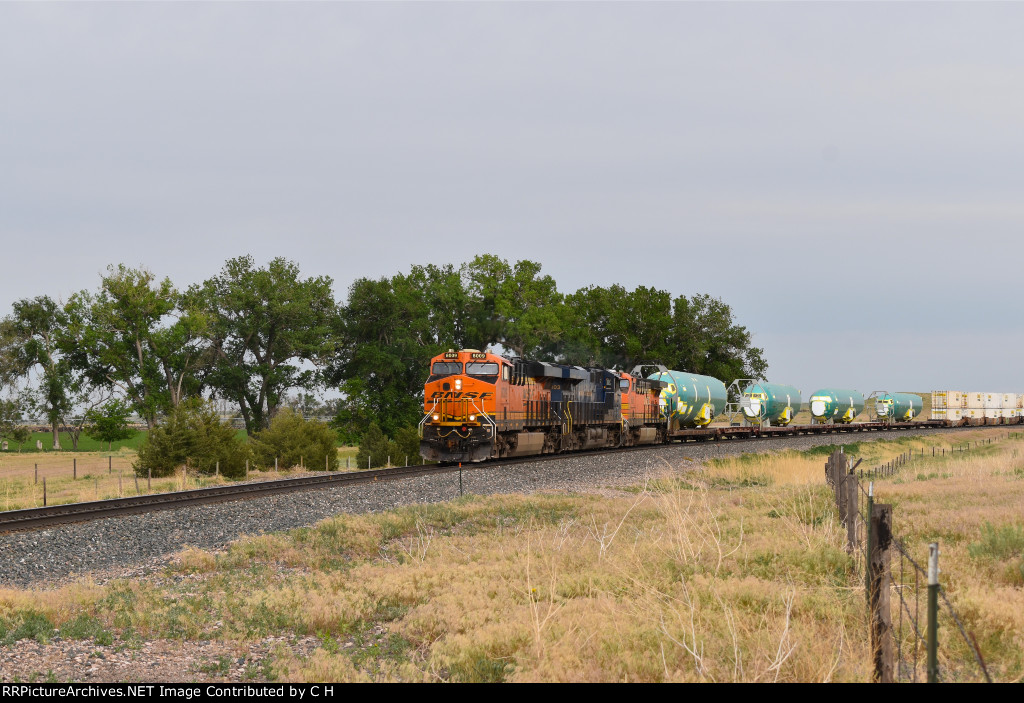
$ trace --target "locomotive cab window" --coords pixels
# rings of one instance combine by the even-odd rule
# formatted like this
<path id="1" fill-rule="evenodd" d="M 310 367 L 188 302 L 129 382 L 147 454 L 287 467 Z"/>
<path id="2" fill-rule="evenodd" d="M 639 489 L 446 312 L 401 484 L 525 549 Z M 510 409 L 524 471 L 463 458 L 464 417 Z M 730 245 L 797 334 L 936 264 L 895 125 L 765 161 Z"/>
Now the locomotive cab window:
<path id="1" fill-rule="evenodd" d="M 466 367 L 466 374 L 472 376 L 498 376 L 498 364 L 493 362 L 467 362 Z"/>
<path id="2" fill-rule="evenodd" d="M 628 391 L 630 386 L 630 383 L 628 379 L 621 379 L 620 382 L 620 389 L 623 391 Z"/>
<path id="3" fill-rule="evenodd" d="M 450 362 L 440 361 L 434 363 L 432 367 L 432 376 L 437 377 L 442 377 L 462 373 L 462 366 L 461 362 Z"/>
<path id="4" fill-rule="evenodd" d="M 507 366 L 503 366 L 502 369 L 502 376 L 503 380 L 508 381 L 509 379 L 509 367 Z"/>

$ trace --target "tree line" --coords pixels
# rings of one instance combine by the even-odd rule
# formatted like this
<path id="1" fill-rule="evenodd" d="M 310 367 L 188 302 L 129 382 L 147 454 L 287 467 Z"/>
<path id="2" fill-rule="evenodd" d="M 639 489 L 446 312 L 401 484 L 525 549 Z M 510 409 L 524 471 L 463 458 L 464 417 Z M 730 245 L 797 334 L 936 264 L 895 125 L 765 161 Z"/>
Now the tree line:
<path id="1" fill-rule="evenodd" d="M 481 255 L 464 264 L 414 266 L 407 272 L 377 279 L 360 278 L 349 287 L 346 301 L 336 301 L 330 276 L 303 277 L 296 263 L 279 257 L 259 267 L 249 255 L 231 259 L 210 279 L 183 289 L 143 268 L 109 266 L 97 289 L 79 291 L 62 302 L 46 294 L 16 301 L 0 323 L 0 380 L 8 389 L 8 401 L 29 416 L 45 418 L 52 429 L 54 448 L 59 448 L 61 426 L 133 412 L 151 429 L 185 401 L 197 398 L 225 399 L 237 410 L 250 437 L 269 427 L 270 419 L 297 394 L 303 407 L 324 391 L 342 391 L 328 409 L 342 438 L 355 442 L 374 423 L 392 438 L 420 420 L 423 384 L 430 358 L 450 348 L 500 348 L 513 355 L 574 364 L 626 368 L 649 361 L 721 378 L 762 377 L 768 367 L 746 328 L 735 323 L 730 306 L 708 295 L 676 296 L 652 287 L 590 286 L 564 295 L 536 261 L 523 260 L 512 263 L 493 255 Z"/>

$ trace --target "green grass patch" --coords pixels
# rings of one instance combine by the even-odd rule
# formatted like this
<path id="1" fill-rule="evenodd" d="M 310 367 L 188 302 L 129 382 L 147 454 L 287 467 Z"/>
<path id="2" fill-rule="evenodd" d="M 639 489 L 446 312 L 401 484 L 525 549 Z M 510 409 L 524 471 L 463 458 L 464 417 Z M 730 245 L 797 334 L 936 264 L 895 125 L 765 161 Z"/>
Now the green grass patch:
<path id="1" fill-rule="evenodd" d="M 77 450 L 72 450 L 72 441 L 70 435 L 65 432 L 59 432 L 61 451 L 116 453 L 123 449 L 136 450 L 144 440 L 147 433 L 145 430 L 140 430 L 131 438 L 121 441 L 113 442 L 109 450 L 107 443 L 90 438 L 83 433 L 80 437 Z M 27 454 L 53 453 L 51 432 L 34 432 L 22 448 L 20 453 Z M 9 441 L 9 448 L 6 453 L 11 454 L 19 453 L 17 444 Z M 42 450 L 37 449 L 36 444 L 37 440 L 42 442 Z"/>
<path id="2" fill-rule="evenodd" d="M 15 612 L 0 620 L 0 646 L 10 646 L 21 640 L 30 639 L 46 644 L 53 637 L 56 629 L 52 621 L 43 615 L 33 610 Z"/>
<path id="3" fill-rule="evenodd" d="M 981 539 L 968 547 L 969 554 L 974 558 L 987 558 L 1002 560 L 1018 557 L 1024 557 L 1024 525 L 1018 524 L 1008 524 L 997 527 L 987 522 L 982 528 Z"/>
<path id="4" fill-rule="evenodd" d="M 862 454 L 864 442 L 854 442 L 847 444 L 826 444 L 818 446 L 799 452 L 805 456 L 816 457 L 826 457 L 830 455 L 841 448 L 846 454 L 856 456 Z"/>
<path id="5" fill-rule="evenodd" d="M 63 638 L 79 640 L 93 638 L 97 644 L 107 646 L 112 645 L 114 640 L 113 634 L 104 628 L 102 623 L 96 618 L 83 613 L 60 628 L 59 633 Z"/>

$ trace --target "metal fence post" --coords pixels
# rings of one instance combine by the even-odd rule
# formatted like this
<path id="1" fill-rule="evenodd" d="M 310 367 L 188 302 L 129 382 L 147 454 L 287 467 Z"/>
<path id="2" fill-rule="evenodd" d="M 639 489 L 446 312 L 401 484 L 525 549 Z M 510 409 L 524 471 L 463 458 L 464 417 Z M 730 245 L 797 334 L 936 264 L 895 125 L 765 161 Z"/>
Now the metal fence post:
<path id="1" fill-rule="evenodd" d="M 47 505 L 47 494 L 46 479 L 44 476 L 43 481 L 43 506 L 46 507 Z"/>
<path id="2" fill-rule="evenodd" d="M 73 457 L 73 480 L 77 480 L 77 459 Z"/>
<path id="3" fill-rule="evenodd" d="M 937 617 L 938 611 L 939 570 L 938 566 L 939 548 L 938 542 L 934 542 L 929 545 L 928 580 L 927 608 L 928 612 L 927 639 L 927 683 L 938 683 L 938 664 L 937 657 L 938 643 L 937 639 L 938 627 Z"/>

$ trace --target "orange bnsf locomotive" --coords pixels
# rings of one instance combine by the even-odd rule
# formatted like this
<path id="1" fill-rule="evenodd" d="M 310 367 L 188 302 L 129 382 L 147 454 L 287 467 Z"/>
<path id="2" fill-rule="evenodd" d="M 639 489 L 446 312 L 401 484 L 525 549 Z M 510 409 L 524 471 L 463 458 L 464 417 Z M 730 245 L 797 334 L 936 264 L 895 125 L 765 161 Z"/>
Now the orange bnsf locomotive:
<path id="1" fill-rule="evenodd" d="M 616 371 L 528 361 L 468 349 L 446 352 L 432 359 L 429 377 L 425 385 L 424 416 L 420 423 L 421 453 L 425 459 L 443 462 L 475 462 L 495 458 L 555 453 L 584 449 L 617 447 L 665 442 L 666 423 L 659 407 L 659 396 L 666 383 Z"/>

